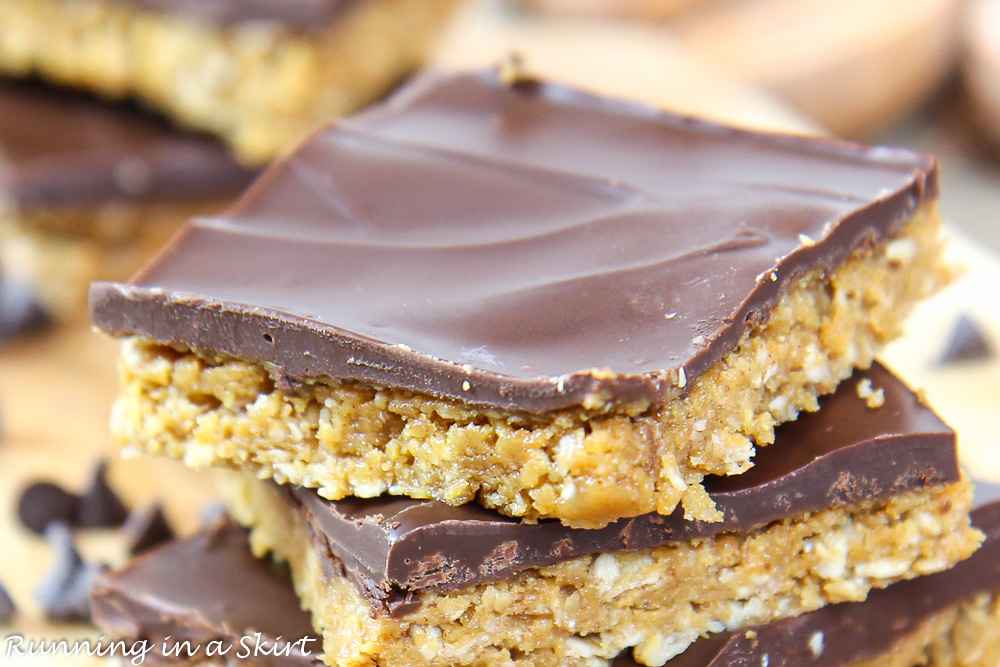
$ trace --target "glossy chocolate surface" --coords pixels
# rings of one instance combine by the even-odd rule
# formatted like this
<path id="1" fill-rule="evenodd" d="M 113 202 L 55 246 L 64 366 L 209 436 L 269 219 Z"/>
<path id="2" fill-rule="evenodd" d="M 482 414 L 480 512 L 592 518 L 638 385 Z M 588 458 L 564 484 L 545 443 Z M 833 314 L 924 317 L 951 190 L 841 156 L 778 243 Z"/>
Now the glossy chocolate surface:
<path id="1" fill-rule="evenodd" d="M 238 165 L 221 144 L 211 139 L 185 134 L 162 121 L 126 106 L 107 103 L 82 94 L 50 89 L 34 82 L 18 82 L 0 79 L 0 200 L 8 198 L 20 208 L 98 205 L 116 201 L 195 201 L 199 198 L 233 196 L 252 179 L 252 173 Z"/>
<path id="2" fill-rule="evenodd" d="M 424 77 L 361 117 L 331 125 L 269 170 L 239 202 L 219 217 L 195 219 L 155 262 L 128 284 L 98 284 L 91 292 L 94 323 L 113 335 L 143 334 L 156 340 L 272 364 L 288 378 L 356 381 L 403 388 L 477 405 L 538 414 L 581 405 L 663 402 L 723 357 L 752 325 L 764 321 L 782 294 L 807 271 L 831 271 L 858 249 L 878 243 L 901 230 L 920 205 L 938 194 L 937 168 L 934 159 L 905 151 L 740 131 L 632 104 L 599 98 L 557 85 L 523 82 L 510 86 L 487 74 Z"/>
<path id="3" fill-rule="evenodd" d="M 207 643 L 217 640 L 233 647 L 230 658 L 240 652 L 245 637 L 253 640 L 245 643 L 251 650 L 258 645 L 255 633 L 260 632 L 260 649 L 279 647 L 286 655 L 254 657 L 253 664 L 296 667 L 320 665 L 321 641 L 315 638 L 309 615 L 302 610 L 286 573 L 268 561 L 255 559 L 250 551 L 245 530 L 231 523 L 222 521 L 188 539 L 172 543 L 133 559 L 122 569 L 102 575 L 93 586 L 91 599 L 94 621 L 103 629 L 117 636 L 138 640 L 145 639 L 161 645 L 167 636 L 173 643 L 186 640 L 202 647 L 197 658 L 204 659 Z M 313 638 L 296 646 L 302 638 Z"/>
<path id="4" fill-rule="evenodd" d="M 345 8 L 360 0 L 116 0 L 123 3 L 134 5 L 143 9 L 185 16 L 201 21 L 219 24 L 234 24 L 263 21 L 280 23 L 303 29 L 323 27 L 325 23 L 337 17 Z"/>
<path id="5" fill-rule="evenodd" d="M 555 521 L 526 524 L 472 504 L 454 507 L 438 502 L 395 497 L 330 501 L 303 487 L 286 491 L 286 496 L 303 510 L 315 537 L 341 560 L 346 571 L 365 591 L 374 604 L 398 615 L 408 610 L 412 592 L 427 589 L 455 589 L 506 578 L 517 571 L 592 553 L 645 549 L 680 540 L 748 530 L 793 515 L 856 504 L 912 490 L 959 480 L 954 434 L 932 410 L 920 404 L 916 395 L 879 365 L 843 383 L 837 393 L 821 399 L 821 409 L 778 427 L 775 444 L 759 450 L 754 468 L 739 476 L 706 478 L 705 486 L 726 518 L 721 523 L 686 522 L 681 509 L 669 516 L 652 514 L 619 521 L 599 530 L 570 529 Z M 864 378 L 885 392 L 885 405 L 873 410 L 856 394 L 856 383 Z"/>

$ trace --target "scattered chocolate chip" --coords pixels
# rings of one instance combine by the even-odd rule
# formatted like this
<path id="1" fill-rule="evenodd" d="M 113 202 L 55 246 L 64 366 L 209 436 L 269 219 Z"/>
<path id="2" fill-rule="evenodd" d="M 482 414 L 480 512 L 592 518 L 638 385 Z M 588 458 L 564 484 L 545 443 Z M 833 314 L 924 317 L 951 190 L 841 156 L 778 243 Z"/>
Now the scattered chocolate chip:
<path id="1" fill-rule="evenodd" d="M 217 501 L 206 503 L 202 509 L 200 515 L 201 524 L 204 526 L 211 526 L 227 517 L 228 513 L 224 504 Z"/>
<path id="2" fill-rule="evenodd" d="M 5 339 L 41 330 L 50 324 L 51 318 L 39 302 L 33 289 L 25 285 L 7 280 L 0 280 L 0 339 Z"/>
<path id="3" fill-rule="evenodd" d="M 51 522 L 60 521 L 72 525 L 78 510 L 79 498 L 56 484 L 49 482 L 39 482 L 29 486 L 22 492 L 18 505 L 18 517 L 24 527 L 38 534 L 43 534 L 46 528 Z"/>
<path id="4" fill-rule="evenodd" d="M 967 315 L 963 314 L 958 319 L 953 328 L 948 342 L 939 359 L 939 363 L 944 364 L 955 363 L 965 361 L 975 361 L 989 359 L 994 353 L 990 341 L 974 320 Z"/>
<path id="5" fill-rule="evenodd" d="M 81 495 L 74 522 L 75 526 L 85 528 L 97 528 L 121 526 L 128 516 L 128 509 L 107 483 L 106 473 L 107 469 L 107 463 L 102 461 L 96 468 L 89 488 Z"/>
<path id="6" fill-rule="evenodd" d="M 17 611 L 13 601 L 9 594 L 4 587 L 0 584 L 0 625 L 8 624 L 14 619 L 17 614 Z"/>
<path id="7" fill-rule="evenodd" d="M 157 504 L 135 509 L 129 515 L 122 528 L 129 554 L 134 556 L 174 539 L 175 535 L 168 522 L 161 507 Z"/>
<path id="8" fill-rule="evenodd" d="M 49 524 L 45 533 L 54 554 L 53 565 L 36 592 L 36 598 L 49 620 L 63 622 L 90 621 L 90 605 L 89 600 L 91 586 L 96 576 L 106 569 L 104 565 L 86 562 L 80 555 L 76 547 L 69 526 L 61 522 Z"/>

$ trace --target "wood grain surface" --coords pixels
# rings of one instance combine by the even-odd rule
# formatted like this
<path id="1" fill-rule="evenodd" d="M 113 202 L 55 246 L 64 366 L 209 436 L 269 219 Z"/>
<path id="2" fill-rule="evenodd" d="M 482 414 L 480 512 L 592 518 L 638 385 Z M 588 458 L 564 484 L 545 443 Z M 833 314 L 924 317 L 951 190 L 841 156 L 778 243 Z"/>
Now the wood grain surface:
<path id="1" fill-rule="evenodd" d="M 38 479 L 51 479 L 80 490 L 100 457 L 114 455 L 105 428 L 116 387 L 116 344 L 82 326 L 15 343 L 3 343 L 0 352 L 0 415 L 3 419 L 0 446 L 0 580 L 13 594 L 22 612 L 14 625 L 0 629 L 0 639 L 14 633 L 37 639 L 99 637 L 94 628 L 46 624 L 31 596 L 50 564 L 51 555 L 44 541 L 20 528 L 14 514 L 16 500 L 24 485 Z M 448 39 L 436 60 L 455 66 L 482 64 L 497 60 L 513 47 L 527 54 L 542 73 L 597 90 L 623 95 L 753 126 L 808 131 L 816 126 L 750 87 L 705 65 L 702 59 L 673 42 L 664 42 L 615 24 L 568 27 L 545 22 L 511 25 L 470 13 Z M 994 415 L 1000 404 L 1000 359 L 987 364 L 942 367 L 934 363 L 958 314 L 971 312 L 1000 341 L 1000 308 L 996 294 L 1000 280 L 1000 262 L 959 239 L 952 250 L 970 270 L 944 294 L 923 306 L 912 322 L 910 336 L 892 349 L 886 359 L 915 385 L 924 387 L 945 418 L 960 430 L 965 460 L 978 472 L 1000 478 L 1000 441 Z M 194 530 L 202 508 L 212 495 L 209 479 L 168 461 L 144 459 L 112 461 L 111 482 L 131 504 L 157 499 L 164 501 L 171 519 L 182 532 Z M 83 553 L 113 564 L 122 561 L 121 544 L 113 530 L 80 533 Z M 102 664 L 90 658 L 51 657 L 12 659 L 0 653 L 0 664 L 19 667 L 27 665 L 63 666 Z M 621 46 L 607 63 L 592 52 L 596 40 Z"/>

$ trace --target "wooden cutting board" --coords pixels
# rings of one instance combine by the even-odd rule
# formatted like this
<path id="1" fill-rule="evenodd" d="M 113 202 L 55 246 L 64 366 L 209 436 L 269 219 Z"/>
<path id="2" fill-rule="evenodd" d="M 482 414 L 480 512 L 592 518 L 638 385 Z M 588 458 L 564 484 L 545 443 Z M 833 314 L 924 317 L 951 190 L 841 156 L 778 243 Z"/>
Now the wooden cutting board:
<path id="1" fill-rule="evenodd" d="M 0 629 L 0 639 L 14 633 L 37 639 L 97 637 L 93 628 L 46 624 L 31 598 L 52 557 L 44 541 L 19 527 L 13 513 L 19 491 L 29 482 L 46 477 L 79 490 L 101 456 L 114 456 L 105 428 L 116 387 L 116 344 L 82 326 L 0 348 L 0 414 L 3 418 L 0 445 L 0 580 L 10 589 L 23 612 L 13 626 Z M 783 128 L 803 132 L 818 129 L 760 92 L 721 73 L 674 42 L 640 28 L 612 24 L 531 22 L 515 23 L 471 11 L 445 41 L 436 61 L 458 67 L 494 63 L 514 47 L 526 56 L 529 69 L 599 91 L 626 96 L 755 127 Z M 994 291 L 1000 280 L 998 261 L 959 242 L 955 249 L 971 268 L 967 276 L 921 310 L 911 328 L 916 334 L 898 345 L 888 360 L 916 384 L 924 386 L 947 419 L 960 430 L 966 458 L 979 470 L 1000 470 L 998 436 L 991 417 L 1000 401 L 1000 364 L 946 368 L 931 363 L 947 337 L 950 321 L 960 312 L 976 313 L 1000 341 L 1000 313 Z M 130 504 L 157 498 L 165 502 L 171 519 L 182 532 L 194 530 L 202 508 L 212 495 L 209 479 L 166 460 L 113 461 L 110 480 Z M 121 561 L 121 547 L 113 531 L 81 534 L 81 548 L 87 556 L 116 563 Z M 0 652 L 0 665 L 54 667 L 103 664 L 100 660 L 81 658 L 9 659 Z M 614 57 L 594 53 L 593 43 L 607 44 Z"/>

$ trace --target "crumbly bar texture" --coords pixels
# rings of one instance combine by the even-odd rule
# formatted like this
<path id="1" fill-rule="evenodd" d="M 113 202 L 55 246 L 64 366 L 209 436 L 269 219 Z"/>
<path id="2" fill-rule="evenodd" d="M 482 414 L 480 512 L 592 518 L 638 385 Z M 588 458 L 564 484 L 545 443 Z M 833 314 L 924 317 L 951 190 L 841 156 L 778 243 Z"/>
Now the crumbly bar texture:
<path id="1" fill-rule="evenodd" d="M 314 488 L 327 499 L 388 494 L 435 499 L 455 505 L 476 500 L 509 516 L 560 518 L 567 526 L 597 527 L 622 517 L 654 512 L 670 514 L 682 501 L 687 517 L 716 522 L 720 517 L 701 483 L 706 474 L 738 474 L 749 469 L 755 446 L 773 443 L 775 424 L 794 419 L 801 410 L 817 410 L 817 396 L 831 391 L 857 367 L 868 367 L 883 344 L 900 334 L 903 320 L 913 304 L 948 279 L 940 264 L 939 221 L 935 208 L 920 211 L 900 235 L 882 246 L 857 253 L 831 275 L 807 274 L 783 297 L 767 323 L 748 332 L 736 349 L 689 385 L 690 393 L 657 407 L 615 412 L 572 410 L 541 418 L 478 409 L 401 390 L 327 381 L 291 387 L 262 365 L 160 345 L 138 338 L 125 341 L 120 362 L 122 390 L 112 417 L 112 432 L 127 453 L 154 453 L 182 459 L 192 467 L 223 466 L 252 470 L 261 476 Z"/>
<path id="2" fill-rule="evenodd" d="M 248 659 L 220 659 L 216 658 L 208 659 L 172 659 L 168 660 L 148 658 L 145 664 L 152 665 L 165 665 L 191 667 L 274 667 L 275 661 L 253 662 Z M 132 658 L 123 658 L 119 656 L 109 657 L 106 663 L 113 667 L 132 667 Z"/>
<path id="3" fill-rule="evenodd" d="M 956 621 L 946 634 L 942 634 L 928 649 L 926 664 L 931 666 L 990 667 L 1000 664 L 1000 596 L 996 595 L 983 594 L 966 603 L 960 604 L 956 610 Z"/>
<path id="4" fill-rule="evenodd" d="M 933 615 L 921 624 L 917 630 L 895 645 L 891 651 L 875 658 L 856 663 L 851 667 L 994 667 L 1000 663 L 1000 596 L 984 594 Z"/>
<path id="5" fill-rule="evenodd" d="M 502 582 L 455 591 L 421 591 L 419 609 L 398 619 L 377 614 L 352 580 L 343 575 L 327 545 L 311 537 L 305 520 L 271 485 L 244 474 L 225 473 L 221 482 L 232 516 L 251 528 L 251 545 L 258 556 L 269 552 L 290 563 L 297 593 L 323 632 L 326 663 L 338 667 L 415 665 L 527 665 L 544 666 L 603 665 L 631 646 L 636 660 L 645 665 L 662 665 L 704 633 L 735 629 L 795 615 L 836 602 L 863 600 L 872 587 L 883 587 L 900 580 L 943 570 L 972 554 L 982 536 L 969 526 L 970 485 L 965 482 L 848 508 L 797 516 L 747 533 L 679 543 L 648 550 L 576 558 L 549 567 L 523 571 Z"/>
<path id="6" fill-rule="evenodd" d="M 19 76 L 37 73 L 60 84 L 84 88 L 113 98 L 134 97 L 194 129 L 210 132 L 227 140 L 247 164 L 264 164 L 316 125 L 363 107 L 421 64 L 431 40 L 456 0 L 369 0 L 359 2 L 329 24 L 305 32 L 273 23 L 256 22 L 226 26 L 212 25 L 178 15 L 143 10 L 120 0 L 0 0 L 0 70 Z"/>
<path id="7" fill-rule="evenodd" d="M 125 279 L 146 260 L 191 216 L 219 210 L 229 202 L 220 199 L 191 202 L 183 204 L 139 204 L 117 203 L 98 207 L 37 209 L 30 211 L 16 211 L 12 207 L 0 212 L 0 265 L 4 276 L 16 282 L 32 286 L 42 306 L 57 319 L 65 321 L 83 319 L 87 313 L 87 291 L 91 281 Z"/>
<path id="8" fill-rule="evenodd" d="M 850 667 L 994 667 L 1000 663 L 1000 597 L 988 595 L 981 595 L 969 601 L 934 615 L 921 624 L 917 630 L 893 646 L 891 650 L 874 658 L 853 663 Z M 216 661 L 196 662 L 183 661 L 172 664 L 202 667 L 232 667 L 237 663 Z M 116 656 L 109 661 L 116 667 L 125 667 L 131 663 Z"/>

